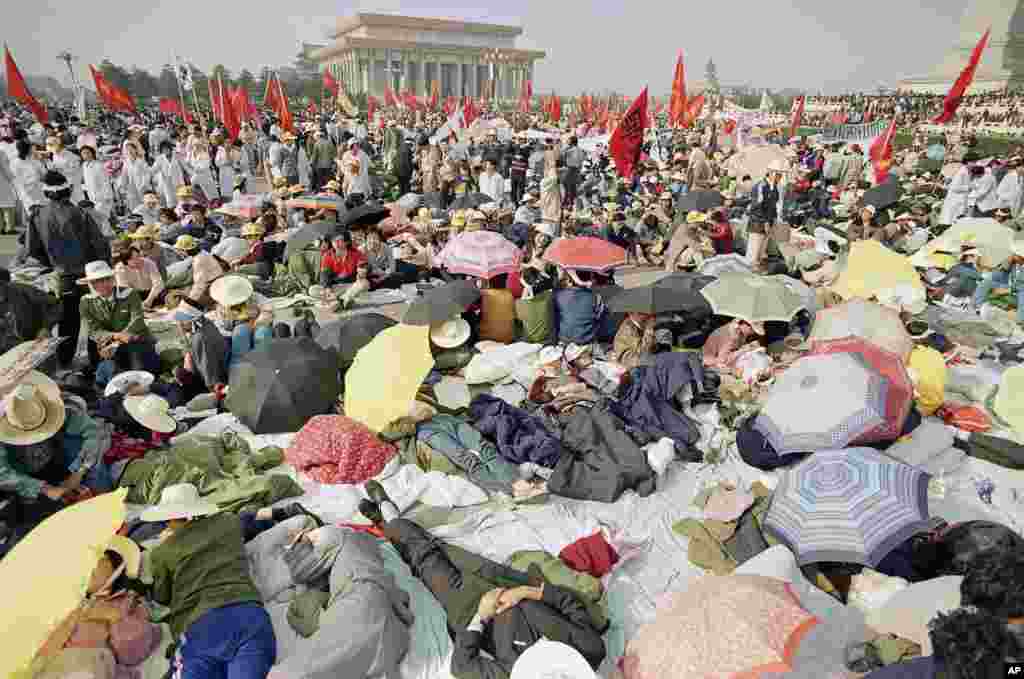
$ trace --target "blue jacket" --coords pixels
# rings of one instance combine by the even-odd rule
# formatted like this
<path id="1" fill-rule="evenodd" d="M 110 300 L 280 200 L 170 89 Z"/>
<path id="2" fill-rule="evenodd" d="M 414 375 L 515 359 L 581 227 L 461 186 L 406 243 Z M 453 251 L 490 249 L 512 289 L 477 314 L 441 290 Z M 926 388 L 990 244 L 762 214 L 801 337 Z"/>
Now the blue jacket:
<path id="1" fill-rule="evenodd" d="M 600 321 L 605 312 L 603 301 L 593 290 L 587 288 L 574 287 L 557 290 L 554 295 L 557 335 L 560 342 L 584 345 L 593 343 L 597 338 Z"/>

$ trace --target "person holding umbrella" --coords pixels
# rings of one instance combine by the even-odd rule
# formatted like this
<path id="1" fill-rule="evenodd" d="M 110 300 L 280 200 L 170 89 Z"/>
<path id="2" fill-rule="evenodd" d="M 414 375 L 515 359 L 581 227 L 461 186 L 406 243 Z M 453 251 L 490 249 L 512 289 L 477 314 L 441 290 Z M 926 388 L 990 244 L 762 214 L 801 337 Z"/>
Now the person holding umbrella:
<path id="1" fill-rule="evenodd" d="M 735 319 L 711 333 L 703 347 L 704 366 L 726 372 L 733 370 L 733 363 L 745 346 L 757 337 L 764 337 L 765 333 L 764 325 L 760 323 L 753 323 L 740 319 Z"/>
<path id="2" fill-rule="evenodd" d="M 615 336 L 609 358 L 627 369 L 631 369 L 641 364 L 654 353 L 656 344 L 655 331 L 656 315 L 631 312 L 619 328 Z"/>

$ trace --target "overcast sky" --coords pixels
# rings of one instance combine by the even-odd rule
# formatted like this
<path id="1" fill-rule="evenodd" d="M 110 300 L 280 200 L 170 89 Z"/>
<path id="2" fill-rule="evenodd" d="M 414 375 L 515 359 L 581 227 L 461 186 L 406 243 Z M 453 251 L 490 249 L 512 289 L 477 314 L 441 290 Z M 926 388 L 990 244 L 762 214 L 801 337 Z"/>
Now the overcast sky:
<path id="1" fill-rule="evenodd" d="M 927 74 L 958 36 L 958 22 L 968 0 L 732 0 L 713 0 L 688 2 L 548 0 L 383 0 L 348 3 L 323 0 L 257 3 L 232 0 L 177 0 L 155 4 L 130 0 L 10 0 L 20 9 L 4 12 L 1 31 L 23 73 L 53 75 L 68 80 L 55 54 L 66 49 L 80 58 L 79 72 L 86 75 L 86 64 L 109 58 L 117 64 L 158 69 L 175 51 L 207 71 L 219 61 L 232 70 L 290 63 L 299 40 L 324 42 L 324 28 L 359 9 L 522 25 L 525 31 L 517 46 L 547 50 L 536 70 L 534 91 L 570 93 L 611 89 L 627 94 L 648 84 L 655 94 L 669 91 L 676 52 L 684 49 L 689 79 L 702 79 L 707 58 L 715 59 L 721 83 L 831 91 L 869 88 L 907 76 Z"/>

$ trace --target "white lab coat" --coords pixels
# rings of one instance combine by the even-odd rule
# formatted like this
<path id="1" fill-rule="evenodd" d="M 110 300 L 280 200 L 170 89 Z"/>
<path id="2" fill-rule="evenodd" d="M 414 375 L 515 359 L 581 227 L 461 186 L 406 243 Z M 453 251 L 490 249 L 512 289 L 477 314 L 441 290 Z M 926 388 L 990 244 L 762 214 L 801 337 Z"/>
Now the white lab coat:
<path id="1" fill-rule="evenodd" d="M 42 181 L 44 170 L 42 163 L 36 160 L 15 158 L 10 164 L 10 168 L 17 194 L 26 212 L 34 205 L 41 205 L 46 202 L 42 190 Z"/>
<path id="2" fill-rule="evenodd" d="M 114 192 L 112 181 L 106 172 L 103 162 L 95 160 L 86 162 L 82 164 L 83 176 L 83 187 L 89 198 L 94 204 L 94 209 L 108 219 L 114 207 Z"/>
<path id="3" fill-rule="evenodd" d="M 223 146 L 219 146 L 217 152 L 215 161 L 218 168 L 221 196 L 226 200 L 230 200 L 234 189 L 235 169 L 234 163 L 231 152 Z"/>
<path id="4" fill-rule="evenodd" d="M 192 185 L 200 187 L 208 200 L 213 200 L 219 198 L 218 186 L 214 181 L 212 170 L 210 164 L 210 157 L 208 153 L 204 151 L 200 153 L 193 153 L 189 158 L 189 167 L 192 177 Z"/>
<path id="5" fill-rule="evenodd" d="M 118 187 L 124 196 L 126 209 L 130 212 L 134 211 L 142 202 L 144 193 L 153 188 L 153 171 L 144 159 L 140 158 L 135 161 L 125 159 L 118 182 Z"/>
<path id="6" fill-rule="evenodd" d="M 989 212 L 995 210 L 998 206 L 998 201 L 997 182 L 995 177 L 989 169 L 986 169 L 985 174 L 976 180 L 972 181 L 969 203 L 974 205 L 982 212 Z"/>
<path id="7" fill-rule="evenodd" d="M 65 149 L 54 156 L 50 163 L 50 168 L 61 172 L 65 177 L 68 183 L 73 186 L 72 197 L 72 201 L 77 204 L 83 199 L 82 177 L 81 162 L 78 156 Z"/>
<path id="8" fill-rule="evenodd" d="M 13 176 L 9 166 L 10 164 L 7 154 L 0 152 L 0 209 L 5 208 L 14 208 L 17 204 L 17 197 L 15 189 Z"/>
<path id="9" fill-rule="evenodd" d="M 490 176 L 485 173 L 481 173 L 479 177 L 479 186 L 480 192 L 491 197 L 493 201 L 501 203 L 504 195 L 504 179 L 500 173 L 496 172 Z"/>
<path id="10" fill-rule="evenodd" d="M 153 165 L 154 175 L 154 182 L 165 207 L 175 208 L 177 204 L 177 187 L 185 185 L 185 172 L 184 163 L 177 154 L 172 154 L 170 160 L 161 154 L 157 158 Z"/>
<path id="11" fill-rule="evenodd" d="M 360 169 L 358 174 L 352 177 L 351 182 L 348 189 L 348 193 L 360 193 L 369 200 L 372 192 L 372 186 L 369 177 L 368 171 L 370 164 L 370 160 L 366 154 L 361 149 L 357 149 L 358 158 Z"/>
<path id="12" fill-rule="evenodd" d="M 948 225 L 953 223 L 967 212 L 968 206 L 968 195 L 971 189 L 971 181 L 968 167 L 964 166 L 956 173 L 950 182 L 940 215 L 939 223 Z"/>
<path id="13" fill-rule="evenodd" d="M 1015 218 L 1020 214 L 1024 200 L 1024 180 L 1018 170 L 1010 170 L 1004 177 L 997 188 L 998 204 L 999 208 L 1010 210 L 1013 217 Z"/>

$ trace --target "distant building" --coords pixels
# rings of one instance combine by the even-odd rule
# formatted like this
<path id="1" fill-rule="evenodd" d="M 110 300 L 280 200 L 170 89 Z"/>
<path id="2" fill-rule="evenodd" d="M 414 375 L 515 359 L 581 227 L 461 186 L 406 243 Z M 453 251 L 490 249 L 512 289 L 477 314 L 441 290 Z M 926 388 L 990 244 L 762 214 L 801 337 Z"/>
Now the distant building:
<path id="1" fill-rule="evenodd" d="M 985 51 L 968 94 L 972 94 L 1008 88 L 1020 89 L 1024 84 L 1024 0 L 969 0 L 960 24 L 961 30 L 960 36 L 933 71 L 927 75 L 907 78 L 899 82 L 897 86 L 900 90 L 924 93 L 945 94 L 956 80 L 969 59 L 974 48 L 987 28 L 992 28 L 989 44 Z"/>
<path id="2" fill-rule="evenodd" d="M 437 80 L 441 96 L 478 96 L 492 89 L 491 79 L 496 80 L 498 99 L 518 98 L 523 82 L 533 79 L 534 63 L 545 56 L 544 51 L 517 49 L 514 42 L 524 32 L 521 27 L 467 22 L 448 19 L 422 18 L 369 13 L 358 13 L 351 17 L 342 18 L 330 33 L 333 42 L 309 53 L 309 58 L 323 70 L 329 70 L 345 87 L 350 94 L 365 93 L 381 97 L 387 85 L 395 92 L 411 91 L 418 96 L 430 96 L 433 82 Z"/>

